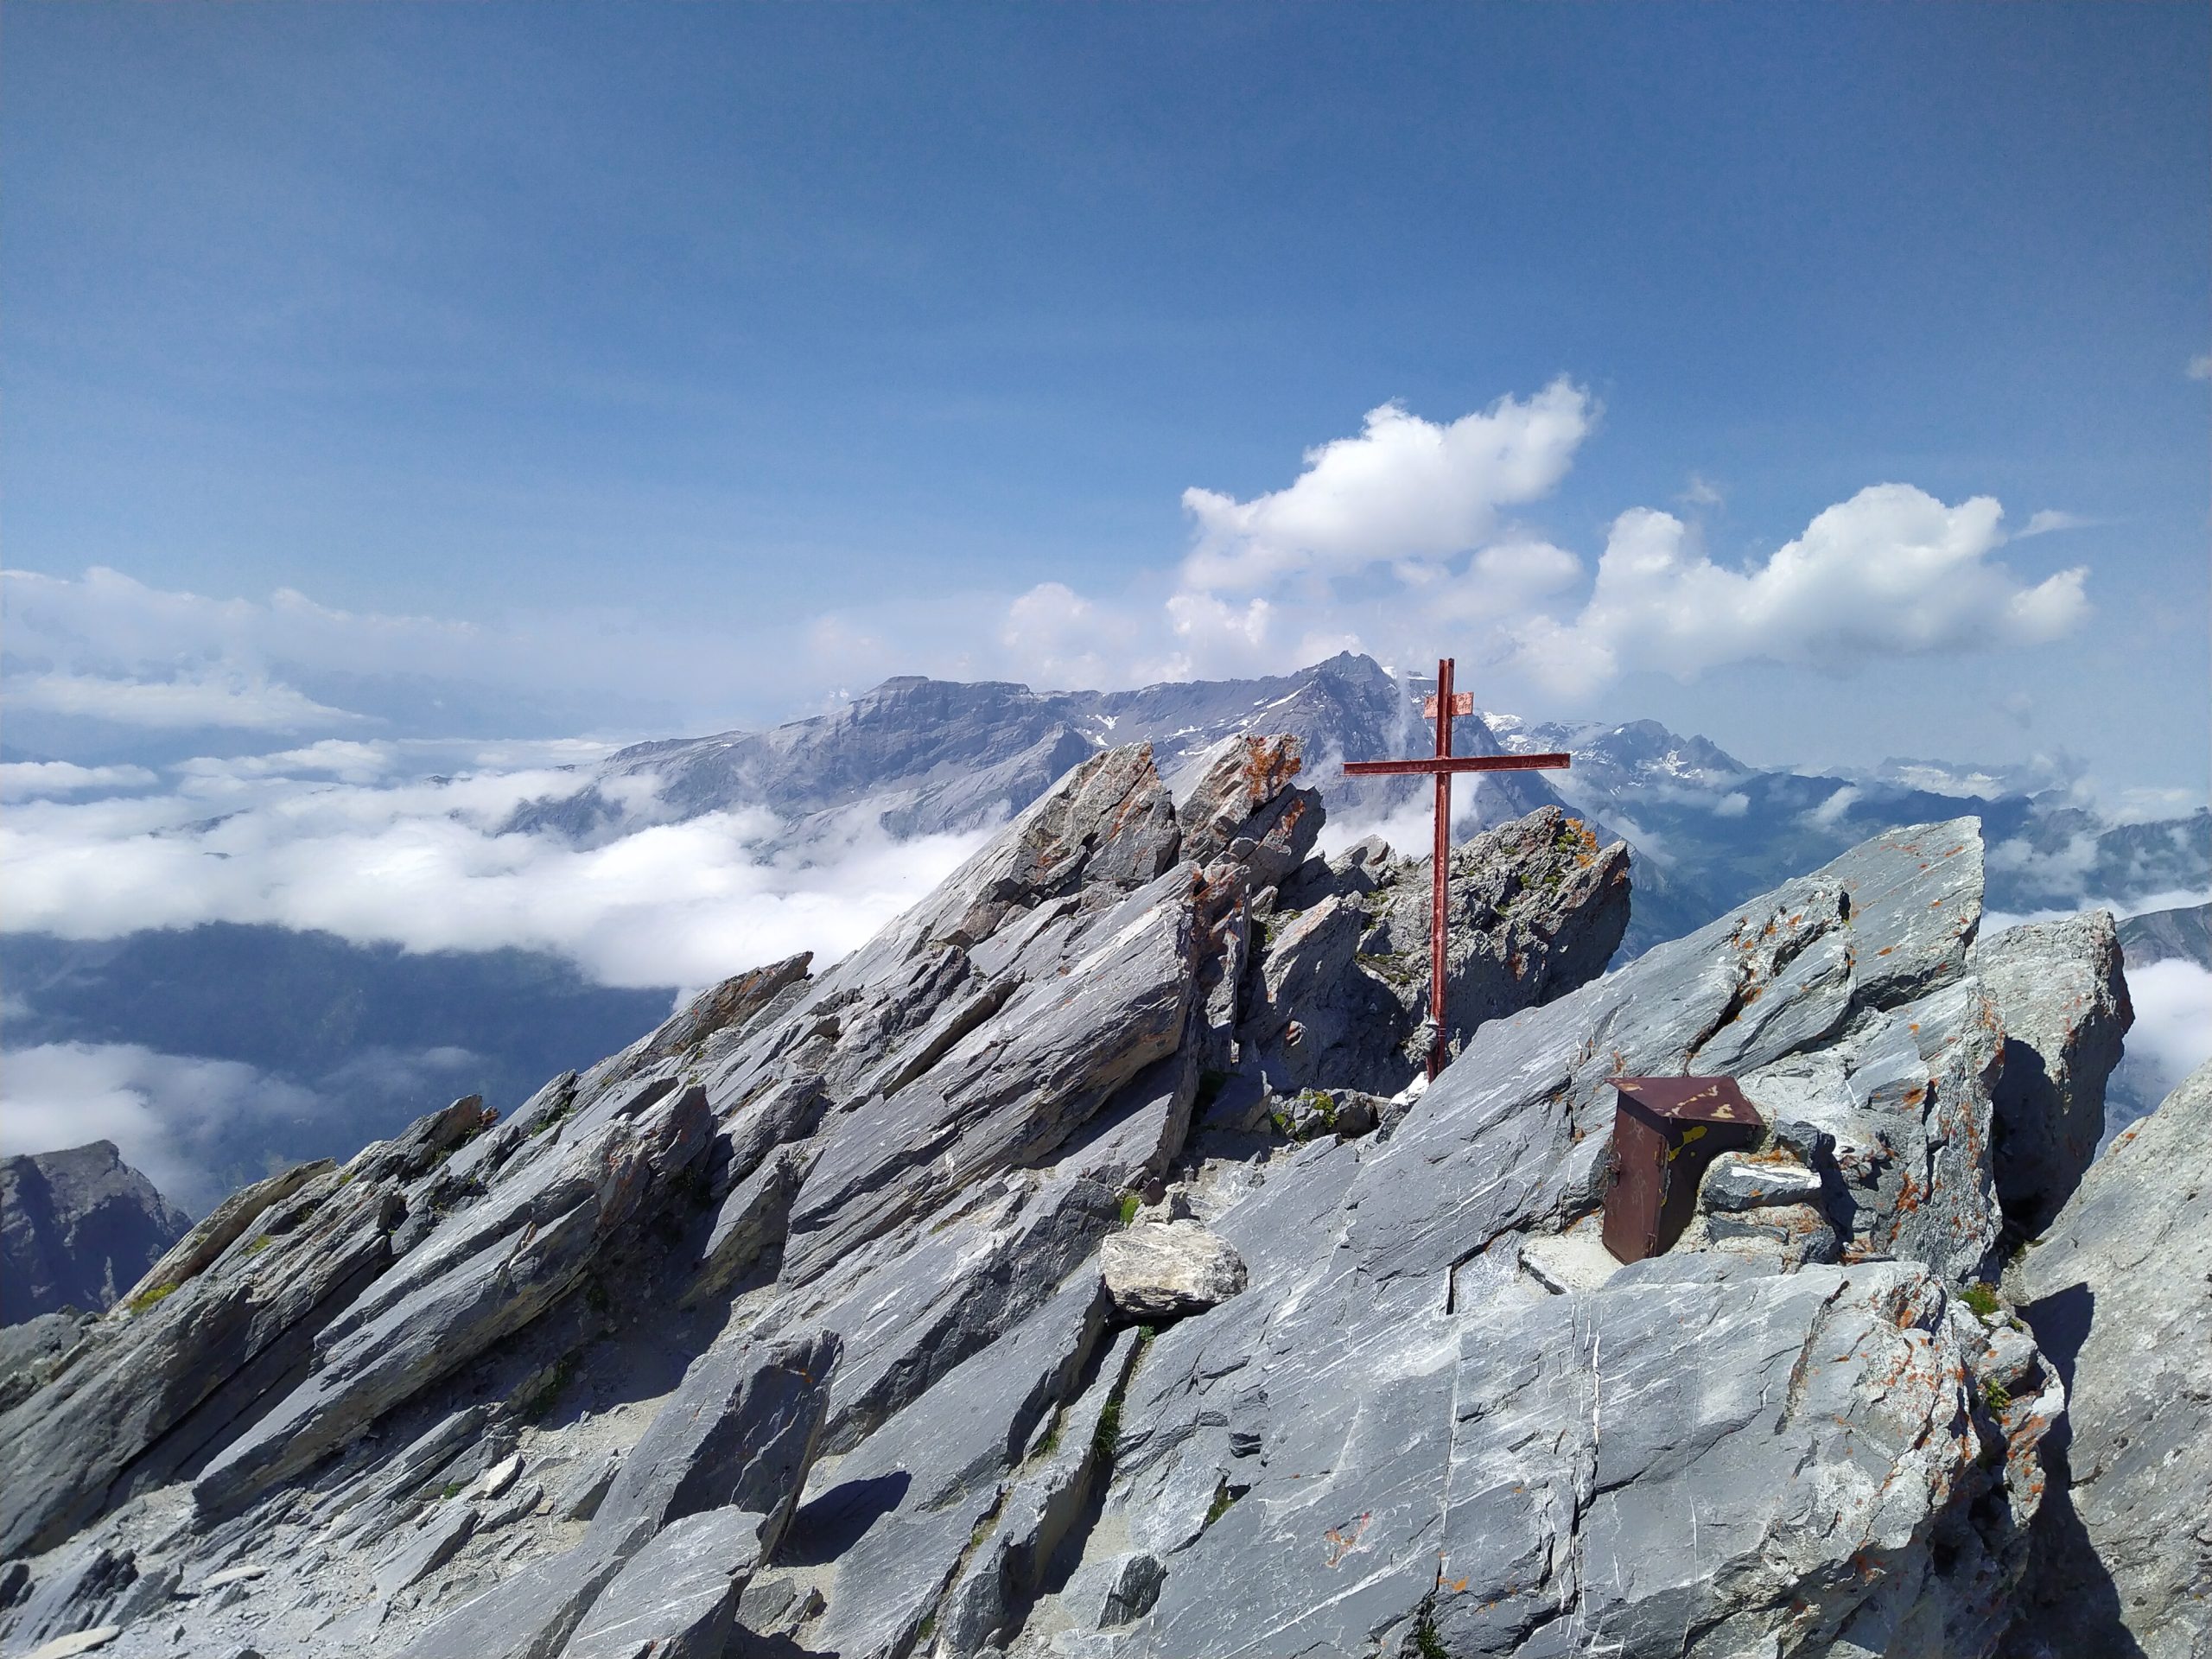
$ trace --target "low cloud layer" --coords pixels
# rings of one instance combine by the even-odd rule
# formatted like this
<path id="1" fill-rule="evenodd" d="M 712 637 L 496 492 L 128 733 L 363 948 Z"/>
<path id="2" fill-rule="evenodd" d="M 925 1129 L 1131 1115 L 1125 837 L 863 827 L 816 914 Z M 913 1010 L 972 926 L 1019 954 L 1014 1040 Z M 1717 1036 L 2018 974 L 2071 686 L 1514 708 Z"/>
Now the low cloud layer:
<path id="1" fill-rule="evenodd" d="M 2197 1066 L 2212 1058 L 2212 972 L 2192 962 L 2176 958 L 2128 970 L 2127 979 L 2136 1018 L 2125 1042 L 2127 1054 L 2151 1065 L 2163 1091 L 2169 1091 Z"/>
<path id="2" fill-rule="evenodd" d="M 522 947 L 560 954 L 599 983 L 618 986 L 700 985 L 804 949 L 829 961 L 847 953 L 947 874 L 982 838 L 981 833 L 893 842 L 877 825 L 856 819 L 796 850 L 776 845 L 784 826 L 765 811 L 721 812 L 681 823 L 652 823 L 651 799 L 640 800 L 642 828 L 583 849 L 549 835 L 496 833 L 519 803 L 579 788 L 582 775 L 557 770 L 495 771 L 378 782 L 379 766 L 398 771 L 408 758 L 394 746 L 324 744 L 287 753 L 180 765 L 167 792 L 88 802 L 47 799 L 22 803 L 0 824 L 0 875 L 10 893 L 7 928 L 81 939 L 221 921 L 327 931 L 351 941 L 425 950 Z"/>
<path id="3" fill-rule="evenodd" d="M 67 1043 L 43 1045 L 11 1052 L 0 1082 L 0 1153 L 35 1153 L 108 1140 L 169 1199 L 193 1214 L 204 1213 L 228 1186 L 210 1170 L 213 1146 L 252 1123 L 313 1113 L 317 1101 L 308 1090 L 240 1063 L 160 1053 L 138 1045 Z"/>

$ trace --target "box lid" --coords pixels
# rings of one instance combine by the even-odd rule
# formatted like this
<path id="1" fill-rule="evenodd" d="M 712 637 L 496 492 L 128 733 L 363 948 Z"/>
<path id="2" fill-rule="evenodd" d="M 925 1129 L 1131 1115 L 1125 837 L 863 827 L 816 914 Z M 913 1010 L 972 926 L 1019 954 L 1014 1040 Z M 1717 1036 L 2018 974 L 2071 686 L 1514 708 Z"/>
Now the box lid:
<path id="1" fill-rule="evenodd" d="M 1763 1128 L 1765 1122 L 1732 1077 L 1665 1076 L 1613 1078 L 1610 1081 L 1625 1101 L 1650 1115 L 1681 1122 L 1730 1123 Z"/>

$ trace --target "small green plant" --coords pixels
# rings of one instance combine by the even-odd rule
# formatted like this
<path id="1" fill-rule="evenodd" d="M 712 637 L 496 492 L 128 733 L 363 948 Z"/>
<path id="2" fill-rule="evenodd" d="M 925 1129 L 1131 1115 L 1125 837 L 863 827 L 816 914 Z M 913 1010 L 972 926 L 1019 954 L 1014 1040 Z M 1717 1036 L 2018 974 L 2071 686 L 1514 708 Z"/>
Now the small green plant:
<path id="1" fill-rule="evenodd" d="M 586 1304 L 594 1313 L 602 1318 L 609 1317 L 613 1311 L 613 1300 L 603 1281 L 595 1273 L 587 1276 L 582 1293 Z"/>
<path id="2" fill-rule="evenodd" d="M 1091 1449 L 1093 1460 L 1102 1473 L 1111 1468 L 1121 1433 L 1122 1402 L 1120 1392 L 1116 1390 L 1109 1398 L 1103 1409 L 1093 1434 Z"/>
<path id="3" fill-rule="evenodd" d="M 526 1421 L 537 1423 L 548 1415 L 575 1375 L 579 1363 L 577 1355 L 571 1353 L 563 1355 L 528 1388 L 517 1404 L 518 1414 Z"/>
<path id="4" fill-rule="evenodd" d="M 1432 1611 L 1425 1610 L 1415 1627 L 1414 1638 L 1416 1649 L 1421 1659 L 1449 1659 L 1437 1633 Z"/>
<path id="5" fill-rule="evenodd" d="M 1147 1324 L 1139 1326 L 1138 1348 L 1141 1352 L 1156 1338 L 1160 1330 L 1157 1325 Z"/>
<path id="6" fill-rule="evenodd" d="M 1233 1491 L 1224 1481 L 1217 1486 L 1217 1491 L 1205 1517 L 1205 1525 L 1209 1527 L 1220 1519 L 1236 1503 L 1243 1493 Z"/>
<path id="7" fill-rule="evenodd" d="M 1986 1319 L 1994 1318 L 2000 1311 L 2000 1303 L 1995 1288 L 1986 1283 L 1977 1282 L 1967 1286 L 1961 1294 L 1961 1299 L 1974 1313 Z"/>
<path id="8" fill-rule="evenodd" d="M 164 1282 L 152 1287 L 132 1296 L 127 1305 L 130 1312 L 135 1314 L 145 1312 L 174 1294 L 180 1287 L 176 1283 Z"/>
<path id="9" fill-rule="evenodd" d="M 1983 1383 L 1981 1391 L 1984 1402 L 1993 1414 L 2001 1414 L 2012 1404 L 2013 1396 L 2001 1383 L 1993 1379 L 1987 1379 Z"/>
<path id="10" fill-rule="evenodd" d="M 257 1255 L 271 1247 L 276 1241 L 271 1235 L 264 1233 L 254 1238 L 245 1248 L 242 1254 L 247 1256 Z"/>
<path id="11" fill-rule="evenodd" d="M 461 1494 L 465 1489 L 465 1482 L 447 1482 L 440 1488 L 439 1496 L 442 1500 L 448 1501 Z"/>
<path id="12" fill-rule="evenodd" d="M 1126 1227 L 1135 1223 L 1141 1206 L 1141 1196 L 1135 1192 L 1124 1192 L 1117 1203 L 1117 1215 L 1120 1224 Z"/>

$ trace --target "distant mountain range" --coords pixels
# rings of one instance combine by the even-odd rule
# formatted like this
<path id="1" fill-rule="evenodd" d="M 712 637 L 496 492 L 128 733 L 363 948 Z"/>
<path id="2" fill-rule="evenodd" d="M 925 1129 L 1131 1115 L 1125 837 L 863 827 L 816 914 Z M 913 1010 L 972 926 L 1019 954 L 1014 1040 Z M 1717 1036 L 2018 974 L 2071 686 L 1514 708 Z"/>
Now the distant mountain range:
<path id="1" fill-rule="evenodd" d="M 87 944 L 31 934 L 0 936 L 9 1048 L 46 1043 L 121 1044 L 243 1062 L 296 1087 L 316 1104 L 222 1131 L 207 1151 L 228 1179 L 250 1179 L 264 1159 L 340 1155 L 454 1096 L 476 1090 L 504 1107 L 553 1073 L 607 1051 L 660 1015 L 674 991 L 596 987 L 559 958 L 521 950 L 419 956 L 272 927 L 216 925 Z M 1170 783 L 1218 738 L 1246 730 L 1296 733 L 1309 760 L 1300 781 L 1325 793 L 1335 845 L 1384 823 L 1417 837 L 1426 786 L 1413 779 L 1343 778 L 1342 761 L 1427 752 L 1421 677 L 1396 678 L 1369 658 L 1344 653 L 1288 676 L 1159 685 L 1127 692 L 1037 692 L 1020 684 L 892 678 L 834 713 L 778 727 L 640 744 L 607 757 L 575 791 L 527 803 L 502 828 L 600 845 L 646 827 L 729 809 L 766 809 L 782 826 L 769 848 L 795 854 L 869 818 L 898 837 L 985 828 L 1024 808 L 1071 767 L 1106 747 L 1147 740 Z M 2002 768 L 1904 760 L 1853 776 L 1758 768 L 1655 722 L 1540 724 L 1494 712 L 1457 722 L 1460 753 L 1569 750 L 1570 771 L 1488 775 L 1455 820 L 1462 836 L 1555 804 L 1634 847 L 1634 907 L 1623 961 L 1891 827 L 1980 813 L 1989 845 L 1988 904 L 2018 915 L 2102 901 L 2125 906 L 2212 887 L 2212 813 L 2119 824 L 2031 775 Z"/>
<path id="2" fill-rule="evenodd" d="M 1221 737 L 1245 730 L 1296 733 L 1312 758 L 1301 783 L 1321 789 L 1338 826 L 1375 821 L 1425 799 L 1417 781 L 1342 777 L 1341 762 L 1427 752 L 1429 736 L 1417 713 L 1427 678 L 1396 678 L 1370 658 L 1346 652 L 1290 676 L 1161 685 L 1126 692 L 1036 692 L 1019 684 L 893 678 L 832 714 L 772 728 L 639 745 L 610 756 L 584 790 L 523 807 L 506 827 L 602 842 L 645 825 L 739 807 L 766 807 L 787 823 L 786 840 L 802 844 L 832 822 L 864 813 L 900 836 L 977 828 L 1021 809 L 1071 766 L 1109 744 L 1148 741 L 1169 779 Z M 2212 810 L 2153 823 L 2112 824 L 2062 790 L 2028 791 L 2021 770 L 1903 760 L 1853 776 L 1753 768 L 1701 736 L 1684 737 L 1656 722 L 1546 724 L 1488 712 L 1457 722 L 1454 746 L 1464 754 L 1569 751 L 1570 770 L 1488 775 L 1456 822 L 1462 837 L 1547 805 L 1560 805 L 1627 839 L 1637 851 L 1637 915 L 1623 950 L 1631 957 L 1885 828 L 1979 811 L 1992 849 L 1989 903 L 2008 913 L 2071 907 L 2084 896 L 2118 903 L 2212 885 Z"/>

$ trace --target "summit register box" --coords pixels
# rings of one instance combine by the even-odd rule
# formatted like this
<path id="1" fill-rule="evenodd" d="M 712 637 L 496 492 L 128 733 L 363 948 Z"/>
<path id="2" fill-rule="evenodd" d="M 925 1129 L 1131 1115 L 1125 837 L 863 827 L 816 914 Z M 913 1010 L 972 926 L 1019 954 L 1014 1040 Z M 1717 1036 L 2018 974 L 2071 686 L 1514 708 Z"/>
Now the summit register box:
<path id="1" fill-rule="evenodd" d="M 1678 1241 L 1694 1213 L 1700 1177 L 1718 1154 L 1755 1147 L 1764 1131 L 1764 1122 L 1732 1077 L 1676 1076 L 1613 1078 L 1618 1097 L 1609 1185 L 1605 1197 L 1602 1237 L 1607 1250 L 1619 1262 L 1630 1262 L 1662 1253 Z"/>

